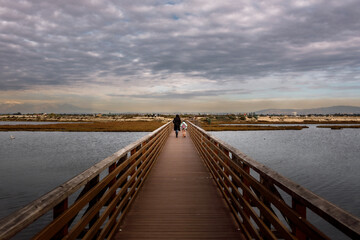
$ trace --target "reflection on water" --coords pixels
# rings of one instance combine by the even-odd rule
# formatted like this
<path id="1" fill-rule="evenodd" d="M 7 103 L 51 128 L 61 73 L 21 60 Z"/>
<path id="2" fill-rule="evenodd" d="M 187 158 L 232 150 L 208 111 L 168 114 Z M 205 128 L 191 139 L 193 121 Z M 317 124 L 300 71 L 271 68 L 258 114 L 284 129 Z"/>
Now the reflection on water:
<path id="1" fill-rule="evenodd" d="M 357 129 L 345 129 L 337 131 L 312 127 L 308 129 L 304 129 L 300 131 L 237 131 L 211 132 L 212 135 L 237 148 L 244 153 L 257 161 L 262 163 L 290 179 L 349 212 L 355 216 L 360 217 L 360 144 L 360 131 Z"/>

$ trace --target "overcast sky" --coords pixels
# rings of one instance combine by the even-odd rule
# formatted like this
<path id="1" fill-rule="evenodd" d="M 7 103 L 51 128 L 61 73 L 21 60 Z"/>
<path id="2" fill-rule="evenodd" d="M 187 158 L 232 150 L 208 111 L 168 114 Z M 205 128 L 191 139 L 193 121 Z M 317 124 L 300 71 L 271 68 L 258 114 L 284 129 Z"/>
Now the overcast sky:
<path id="1" fill-rule="evenodd" d="M 44 112 L 79 111 L 83 110 L 97 112 L 208 112 L 235 112 L 254 111 L 269 108 L 304 108 L 343 105 L 360 106 L 360 1 L 307 0 L 301 1 L 277 0 L 256 1 L 250 0 L 222 1 L 196 0 L 189 1 L 173 0 L 134 0 L 128 1 L 74 0 L 0 0 L 0 111 Z"/>

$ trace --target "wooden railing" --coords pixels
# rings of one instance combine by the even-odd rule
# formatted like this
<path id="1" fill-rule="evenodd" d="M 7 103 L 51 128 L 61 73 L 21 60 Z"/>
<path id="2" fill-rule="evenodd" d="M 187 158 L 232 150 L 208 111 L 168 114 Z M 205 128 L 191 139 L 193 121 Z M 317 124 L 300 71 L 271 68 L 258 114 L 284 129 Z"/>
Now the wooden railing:
<path id="1" fill-rule="evenodd" d="M 153 165 L 165 142 L 171 130 L 170 122 L 146 136 L 124 148 L 85 171 L 27 206 L 0 221 L 0 239 L 8 239 L 20 232 L 30 224 L 45 214 L 49 212 L 53 211 L 53 220 L 34 237 L 34 239 L 74 239 L 78 238 L 85 239 L 111 239 L 119 229 L 120 223 L 143 183 Z M 69 199 L 75 199 L 71 204 Z M 75 197 L 74 194 L 80 194 Z"/>
<path id="2" fill-rule="evenodd" d="M 306 214 L 310 212 L 318 219 L 320 218 L 329 223 L 330 226 L 339 230 L 345 235 L 353 239 L 360 239 L 360 219 L 355 217 L 318 196 L 306 189 L 296 184 L 263 165 L 248 157 L 235 148 L 210 135 L 202 129 L 190 122 L 189 127 L 190 135 L 198 151 L 211 173 L 228 204 L 240 228 L 247 239 L 329 239 L 333 236 L 327 236 L 312 224 Z"/>

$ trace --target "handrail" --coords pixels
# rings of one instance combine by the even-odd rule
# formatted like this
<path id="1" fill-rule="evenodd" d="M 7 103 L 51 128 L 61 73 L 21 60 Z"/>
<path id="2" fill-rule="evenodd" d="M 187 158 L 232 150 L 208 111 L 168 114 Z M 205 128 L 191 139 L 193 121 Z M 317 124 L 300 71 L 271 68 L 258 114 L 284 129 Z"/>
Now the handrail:
<path id="1" fill-rule="evenodd" d="M 344 234 L 354 239 L 360 239 L 360 219 L 354 216 L 308 190 L 293 182 L 247 156 L 235 148 L 211 135 L 191 122 L 189 122 L 189 133 L 198 151 L 211 173 L 229 206 L 233 214 L 245 236 L 249 239 L 258 239 L 262 238 L 273 239 L 283 238 L 286 239 L 331 239 L 314 226 L 307 217 L 307 210 L 310 210 L 339 230 Z"/>
<path id="2" fill-rule="evenodd" d="M 161 127 L 137 141 L 127 146 L 81 173 L 18 211 L 0 220 L 0 239 L 8 239 L 12 237 L 45 214 L 53 209 L 53 221 L 36 235 L 33 239 L 42 239 L 61 238 L 74 239 L 80 237 L 83 239 L 92 239 L 95 235 L 99 239 L 107 238 L 111 239 L 117 231 L 125 214 L 156 160 L 170 132 L 170 121 Z M 69 197 L 73 197 L 82 188 L 83 188 L 75 201 L 70 204 Z M 78 216 L 83 212 L 85 212 L 80 220 Z M 100 174 L 108 174 L 101 179 Z"/>

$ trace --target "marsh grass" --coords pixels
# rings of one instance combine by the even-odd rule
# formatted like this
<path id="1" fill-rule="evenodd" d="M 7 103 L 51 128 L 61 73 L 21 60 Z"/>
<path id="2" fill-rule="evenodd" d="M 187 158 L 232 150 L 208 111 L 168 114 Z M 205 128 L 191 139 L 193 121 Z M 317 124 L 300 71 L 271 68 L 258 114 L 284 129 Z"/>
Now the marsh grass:
<path id="1" fill-rule="evenodd" d="M 301 130 L 309 126 L 298 126 L 300 125 L 294 126 L 290 124 L 351 124 L 360 124 L 360 121 L 325 121 L 309 120 L 305 120 L 301 122 L 289 121 L 252 121 L 230 120 L 225 120 L 211 119 L 211 121 L 202 120 L 204 121 L 198 121 L 198 125 L 207 131 L 255 131 L 260 130 L 258 131 L 269 130 Z M 360 125 L 344 126 L 334 126 L 317 126 L 320 127 L 325 127 L 333 129 L 350 128 L 360 128 Z M 287 126 L 277 126 L 273 124 L 281 124 Z M 262 125 L 267 123 L 267 126 Z"/>
<path id="2" fill-rule="evenodd" d="M 210 124 L 212 125 L 206 124 L 201 124 L 201 126 L 204 130 L 209 131 L 248 131 L 267 130 L 301 130 L 304 128 L 309 128 L 306 126 L 271 126 L 253 125 L 237 125 L 231 126 L 227 125 L 227 126 L 216 124 Z"/>
<path id="3" fill-rule="evenodd" d="M 230 121 L 221 121 L 213 120 L 212 119 L 211 124 L 245 124 L 243 125 L 252 124 L 299 124 L 346 124 L 360 124 L 360 121 L 350 121 L 326 120 L 328 121 L 322 120 L 313 120 L 293 121 L 265 121 L 261 120 L 255 121 L 242 121 L 238 120 Z"/>
<path id="4" fill-rule="evenodd" d="M 360 125 L 328 125 L 326 126 L 317 126 L 317 128 L 330 128 L 334 130 L 339 130 L 345 128 L 360 128 Z"/>
<path id="5" fill-rule="evenodd" d="M 153 131 L 161 126 L 167 122 L 160 121 L 122 121 L 120 122 L 111 121 L 107 122 L 99 122 L 77 123 L 54 124 L 32 125 L 0 125 L 0 131 L 51 131 L 74 132 L 149 132 Z"/>

